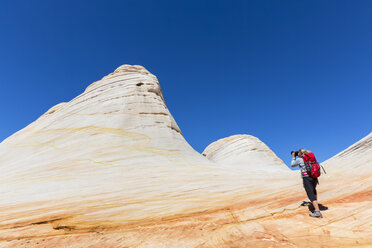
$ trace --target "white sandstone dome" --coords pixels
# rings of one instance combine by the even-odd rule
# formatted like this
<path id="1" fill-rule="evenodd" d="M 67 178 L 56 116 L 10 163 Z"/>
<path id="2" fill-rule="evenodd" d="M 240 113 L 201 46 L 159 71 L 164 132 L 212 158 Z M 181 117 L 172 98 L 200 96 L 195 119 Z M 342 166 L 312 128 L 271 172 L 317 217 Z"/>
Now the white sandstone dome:
<path id="1" fill-rule="evenodd" d="M 97 225 L 96 220 L 103 222 L 114 220 L 121 223 L 141 219 L 177 211 L 185 212 L 174 207 L 174 211 L 166 209 L 163 200 L 170 198 L 174 191 L 191 190 L 192 199 L 204 198 L 204 194 L 197 191 L 209 175 L 214 175 L 216 170 L 215 166 L 191 147 L 186 141 L 166 105 L 157 78 L 141 66 L 123 65 L 110 74 L 88 86 L 84 92 L 68 102 L 57 104 L 32 123 L 0 143 L 0 206 L 5 207 L 12 206 L 12 213 L 7 212 L 0 216 L 0 227 L 6 225 L 17 225 L 68 217 L 68 221 L 80 226 Z M 210 183 L 214 189 L 224 192 L 215 186 L 222 183 L 215 180 Z M 180 206 L 186 205 L 189 199 L 180 200 Z M 27 205 L 30 212 L 26 214 L 22 209 Z M 230 180 L 221 179 L 227 184 Z M 157 205 L 153 199 L 157 199 Z"/>
<path id="2" fill-rule="evenodd" d="M 289 170 L 282 160 L 277 157 L 274 152 L 271 151 L 270 148 L 257 138 L 250 135 L 233 135 L 219 140 L 210 144 L 202 153 L 210 160 L 224 167 L 235 168 L 233 169 L 252 171 L 284 171 L 288 173 Z"/>
<path id="3" fill-rule="evenodd" d="M 19 160 L 18 156 L 8 152 L 2 153 L 8 147 L 26 159 L 29 155 L 34 158 L 36 153 L 50 149 L 50 154 L 63 150 L 62 156 L 64 160 L 69 157 L 88 157 L 98 162 L 111 161 L 110 164 L 121 164 L 125 162 L 129 164 L 131 160 L 136 160 L 139 156 L 144 163 L 149 158 L 149 162 L 154 161 L 150 157 L 159 155 L 167 161 L 169 160 L 160 154 L 181 152 L 188 158 L 193 159 L 197 157 L 204 159 L 185 141 L 177 124 L 166 106 L 159 83 L 156 77 L 141 66 L 122 65 L 112 73 L 89 85 L 83 93 L 67 103 L 61 103 L 51 108 L 37 120 L 22 130 L 11 136 L 2 142 L 0 147 L 1 161 Z M 118 157 L 113 158 L 112 154 L 118 151 L 136 153 L 137 157 L 132 155 L 128 158 Z M 167 149 L 162 151 L 158 149 Z"/>

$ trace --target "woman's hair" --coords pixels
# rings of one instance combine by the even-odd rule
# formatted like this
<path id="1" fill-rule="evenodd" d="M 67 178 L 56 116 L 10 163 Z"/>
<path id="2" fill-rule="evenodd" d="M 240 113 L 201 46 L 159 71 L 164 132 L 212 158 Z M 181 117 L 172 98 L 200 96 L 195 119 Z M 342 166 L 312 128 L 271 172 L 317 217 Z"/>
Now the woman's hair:
<path id="1" fill-rule="evenodd" d="M 303 154 L 311 153 L 311 151 L 306 150 L 302 148 L 298 150 L 300 151 L 298 152 L 301 152 Z"/>

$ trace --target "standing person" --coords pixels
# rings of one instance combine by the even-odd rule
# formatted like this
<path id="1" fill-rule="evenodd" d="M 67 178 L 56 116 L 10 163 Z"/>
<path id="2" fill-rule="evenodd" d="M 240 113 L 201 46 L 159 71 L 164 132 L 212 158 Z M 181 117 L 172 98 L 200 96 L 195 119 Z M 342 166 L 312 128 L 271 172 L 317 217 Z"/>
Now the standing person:
<path id="1" fill-rule="evenodd" d="M 306 154 L 310 154 L 311 152 L 304 149 L 300 149 L 299 151 L 295 152 L 291 152 L 292 156 L 292 160 L 291 165 L 293 167 L 299 166 L 300 168 L 301 174 L 303 181 L 303 185 L 309 199 L 312 203 L 315 209 L 316 210 L 312 213 L 308 215 L 311 217 L 320 218 L 322 218 L 322 214 L 321 214 L 317 200 L 317 194 L 316 187 L 318 183 L 318 179 L 316 178 L 311 177 L 306 167 L 304 162 L 303 157 Z"/>

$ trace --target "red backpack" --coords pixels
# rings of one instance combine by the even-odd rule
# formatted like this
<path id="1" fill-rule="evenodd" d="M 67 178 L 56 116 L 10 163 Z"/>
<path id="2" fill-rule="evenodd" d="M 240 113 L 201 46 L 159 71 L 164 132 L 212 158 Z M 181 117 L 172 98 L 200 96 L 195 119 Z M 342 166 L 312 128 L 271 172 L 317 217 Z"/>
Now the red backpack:
<path id="1" fill-rule="evenodd" d="M 314 178 L 318 178 L 320 175 L 321 174 L 320 167 L 319 163 L 317 162 L 315 157 L 313 153 L 305 153 L 303 157 L 304 162 L 309 175 Z"/>

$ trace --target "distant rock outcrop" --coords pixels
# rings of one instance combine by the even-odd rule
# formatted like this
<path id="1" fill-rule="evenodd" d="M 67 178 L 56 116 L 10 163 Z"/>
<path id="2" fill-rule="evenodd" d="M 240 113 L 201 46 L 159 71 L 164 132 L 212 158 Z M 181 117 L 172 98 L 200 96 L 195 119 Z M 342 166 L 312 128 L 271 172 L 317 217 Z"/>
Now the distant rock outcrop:
<path id="1" fill-rule="evenodd" d="M 224 167 L 246 171 L 257 171 L 276 172 L 281 171 L 288 174 L 288 169 L 281 159 L 278 158 L 264 143 L 254 136 L 248 135 L 233 135 L 219 140 L 210 144 L 202 153 L 210 160 L 219 164 Z"/>

